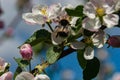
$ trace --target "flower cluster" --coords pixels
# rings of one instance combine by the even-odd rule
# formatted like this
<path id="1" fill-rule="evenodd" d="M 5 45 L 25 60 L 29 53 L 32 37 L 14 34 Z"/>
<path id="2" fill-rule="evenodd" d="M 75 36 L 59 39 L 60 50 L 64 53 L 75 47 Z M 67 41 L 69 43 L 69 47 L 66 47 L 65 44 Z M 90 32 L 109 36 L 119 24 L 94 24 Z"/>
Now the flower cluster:
<path id="1" fill-rule="evenodd" d="M 95 56 L 94 52 L 95 53 L 94 49 L 97 48 L 101 48 L 106 44 L 113 47 L 120 47 L 120 39 L 119 35 L 117 36 L 111 36 L 104 31 L 106 29 L 112 28 L 117 26 L 118 24 L 119 26 L 119 14 L 118 16 L 120 9 L 120 0 L 89 0 L 84 6 L 80 5 L 79 4 L 76 8 L 70 5 L 64 6 L 63 7 L 60 3 L 51 5 L 50 6 L 42 5 L 37 5 L 32 8 L 32 13 L 24 13 L 22 16 L 25 21 L 32 24 L 39 24 L 43 26 L 43 25 L 47 24 L 51 31 L 43 30 L 37 31 L 41 33 L 41 34 L 38 35 L 46 35 L 46 38 L 42 36 L 38 37 L 39 41 L 50 42 L 46 44 L 51 44 L 52 46 L 52 50 L 48 50 L 48 53 L 46 54 L 47 60 L 48 63 L 51 64 L 63 57 L 64 57 L 65 53 L 65 48 L 70 48 L 71 50 L 70 54 L 73 51 L 80 51 L 82 55 L 83 53 L 83 58 L 86 61 L 96 60 Z M 54 57 L 54 60 L 51 56 L 52 55 L 57 55 L 52 57 Z M 44 31 L 46 32 L 46 34 L 41 32 Z M 31 40 L 32 37 L 31 37 L 27 40 Z M 26 42 L 31 44 L 32 41 L 28 42 Z M 81 56 L 78 56 L 78 60 L 79 58 Z M 37 33 L 37 32 L 35 33 L 36 35 Z M 37 40 L 37 39 L 38 38 L 34 39 Z M 82 62 L 80 61 L 79 61 L 80 63 Z M 69 55 L 69 50 L 68 53 Z"/>
<path id="2" fill-rule="evenodd" d="M 120 7 L 120 0 L 90 0 L 84 5 L 79 5 L 76 7 L 71 6 L 73 5 L 62 6 L 60 3 L 51 5 L 50 6 L 44 5 L 37 5 L 32 8 L 32 12 L 27 13 L 23 13 L 22 17 L 25 21 L 26 22 L 32 24 L 37 24 L 43 26 L 48 25 L 49 29 L 48 28 L 37 30 L 30 38 L 26 40 L 24 44 L 19 47 L 22 58 L 15 58 L 15 60 L 18 64 L 18 67 L 16 71 L 17 74 L 13 75 L 15 76 L 15 80 L 50 80 L 50 78 L 44 73 L 44 69 L 50 65 L 54 63 L 60 59 L 73 52 L 76 52 L 77 54 L 78 61 L 80 65 L 84 70 L 83 71 L 83 76 L 84 80 L 90 80 L 96 76 L 99 71 L 100 64 L 99 60 L 95 57 L 95 49 L 98 48 L 102 48 L 106 43 L 110 46 L 119 48 L 120 46 L 120 37 L 119 35 L 111 36 L 105 32 L 105 29 L 113 28 L 120 25 L 119 23 L 120 17 L 119 19 Z M 42 44 L 46 44 L 41 47 L 45 47 L 47 43 L 47 49 L 44 62 L 38 65 L 32 70 L 31 67 L 31 60 L 35 57 L 33 56 L 35 52 L 33 48 L 32 47 L 38 48 L 40 52 L 40 46 L 36 45 L 41 43 Z M 0 71 L 4 72 L 3 71 L 5 70 L 6 63 L 4 63 L 1 58 Z M 29 73 L 26 69 L 27 66 L 29 66 Z M 8 72 L 2 75 L 7 75 L 7 73 L 12 74 Z"/>

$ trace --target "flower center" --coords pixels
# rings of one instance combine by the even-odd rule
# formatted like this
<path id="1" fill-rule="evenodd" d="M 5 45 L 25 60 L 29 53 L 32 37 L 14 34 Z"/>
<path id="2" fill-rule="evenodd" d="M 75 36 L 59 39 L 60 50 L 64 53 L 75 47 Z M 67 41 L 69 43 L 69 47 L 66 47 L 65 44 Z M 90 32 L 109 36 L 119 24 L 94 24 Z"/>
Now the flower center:
<path id="1" fill-rule="evenodd" d="M 103 16 L 105 14 L 105 10 L 102 8 L 97 8 L 96 11 L 98 15 L 99 16 Z"/>
<path id="2" fill-rule="evenodd" d="M 91 44 L 92 42 L 93 41 L 89 38 L 87 38 L 84 40 L 86 44 Z"/>
<path id="3" fill-rule="evenodd" d="M 69 24 L 68 20 L 62 19 L 59 23 L 63 26 L 65 27 L 66 26 Z"/>
<path id="4" fill-rule="evenodd" d="M 45 8 L 42 8 L 41 11 L 42 14 L 46 16 L 47 14 L 47 12 Z"/>

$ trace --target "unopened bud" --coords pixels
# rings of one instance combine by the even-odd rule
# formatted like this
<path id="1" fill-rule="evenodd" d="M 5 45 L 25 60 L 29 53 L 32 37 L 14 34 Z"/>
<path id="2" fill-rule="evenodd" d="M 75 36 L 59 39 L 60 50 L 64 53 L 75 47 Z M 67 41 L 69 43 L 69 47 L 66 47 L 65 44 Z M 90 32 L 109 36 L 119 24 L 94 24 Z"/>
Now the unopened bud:
<path id="1" fill-rule="evenodd" d="M 108 40 L 107 42 L 110 46 L 115 47 L 120 47 L 120 35 L 116 35 L 118 36 L 111 36 Z"/>
<path id="2" fill-rule="evenodd" d="M 33 53 L 32 48 L 30 44 L 25 44 L 21 46 L 20 49 L 20 54 L 21 54 L 23 59 L 25 60 L 29 60 L 32 59 Z"/>

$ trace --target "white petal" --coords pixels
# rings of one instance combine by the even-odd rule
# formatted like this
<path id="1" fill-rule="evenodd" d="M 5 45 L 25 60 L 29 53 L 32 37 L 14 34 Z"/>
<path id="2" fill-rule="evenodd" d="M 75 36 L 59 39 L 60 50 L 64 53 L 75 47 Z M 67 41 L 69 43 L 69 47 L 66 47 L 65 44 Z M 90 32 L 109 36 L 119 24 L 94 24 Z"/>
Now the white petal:
<path id="1" fill-rule="evenodd" d="M 21 72 L 20 74 L 16 76 L 15 80 L 34 80 L 34 77 L 31 73 L 27 72 Z"/>
<path id="2" fill-rule="evenodd" d="M 42 16 L 41 10 L 43 9 L 47 9 L 47 6 L 45 5 L 35 5 L 32 9 L 32 13 L 35 14 L 41 14 Z"/>
<path id="3" fill-rule="evenodd" d="M 33 79 L 36 80 L 50 80 L 50 79 L 47 75 L 43 74 L 39 74 L 41 75 L 35 75 L 37 76 Z"/>
<path id="4" fill-rule="evenodd" d="M 105 9 L 105 13 L 108 14 L 113 14 L 111 13 L 115 12 L 114 5 L 112 5 L 104 4 L 103 7 Z"/>
<path id="5" fill-rule="evenodd" d="M 33 19 L 34 15 L 31 13 L 24 13 L 22 16 L 22 17 L 26 22 L 35 24 L 36 23 Z"/>
<path id="6" fill-rule="evenodd" d="M 118 24 L 119 18 L 119 16 L 114 14 L 110 14 L 108 15 L 107 15 L 103 17 L 104 25 L 105 25 L 109 28 L 111 28 Z"/>
<path id="7" fill-rule="evenodd" d="M 76 49 L 84 49 L 85 47 L 85 43 L 77 41 L 73 41 L 75 42 L 71 42 L 71 46 L 70 44 L 71 48 Z"/>
<path id="8" fill-rule="evenodd" d="M 57 17 L 57 15 L 58 17 L 61 11 L 61 7 L 62 8 L 60 3 L 56 4 L 51 5 L 47 11 L 48 13 L 48 17 L 51 19 L 53 19 Z"/>
<path id="9" fill-rule="evenodd" d="M 72 27 L 75 27 L 76 22 L 79 18 L 80 17 L 76 17 L 72 18 L 72 19 L 70 23 Z"/>
<path id="10" fill-rule="evenodd" d="M 47 19 L 47 18 L 39 14 L 35 15 L 34 15 L 33 19 L 36 23 L 42 25 L 40 24 L 45 24 L 45 23 Z"/>
<path id="11" fill-rule="evenodd" d="M 94 7 L 92 3 L 90 2 L 88 2 L 84 7 L 83 13 L 87 16 L 92 19 L 94 19 L 96 15 L 96 12 Z"/>
<path id="12" fill-rule="evenodd" d="M 61 44 L 64 40 L 65 39 L 59 36 L 57 36 L 57 32 L 53 32 L 51 35 L 52 43 L 55 45 Z"/>
<path id="13" fill-rule="evenodd" d="M 107 36 L 103 30 L 99 30 L 99 31 L 92 35 L 91 40 L 92 38 L 93 45 L 97 47 L 98 48 L 102 48 L 106 42 L 107 40 Z"/>
<path id="14" fill-rule="evenodd" d="M 101 24 L 99 18 L 92 19 L 88 18 L 85 18 L 82 23 L 82 27 L 85 29 L 92 31 L 98 31 L 98 30 L 101 26 Z"/>
<path id="15" fill-rule="evenodd" d="M 94 49 L 89 46 L 85 49 L 84 56 L 84 57 L 86 60 L 90 60 L 94 58 Z"/>
<path id="16" fill-rule="evenodd" d="M 120 10 L 120 0 L 118 0 L 115 7 L 116 11 Z"/>

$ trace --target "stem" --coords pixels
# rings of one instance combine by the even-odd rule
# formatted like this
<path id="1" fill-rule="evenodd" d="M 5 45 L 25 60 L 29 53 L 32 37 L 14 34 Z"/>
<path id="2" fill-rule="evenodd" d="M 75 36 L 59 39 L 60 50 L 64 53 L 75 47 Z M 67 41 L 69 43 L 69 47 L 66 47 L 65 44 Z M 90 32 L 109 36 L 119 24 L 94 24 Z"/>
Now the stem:
<path id="1" fill-rule="evenodd" d="M 70 54 L 75 51 L 77 51 L 71 48 L 69 48 L 63 51 L 58 59 L 59 60 L 64 57 Z"/>
<path id="2" fill-rule="evenodd" d="M 54 31 L 49 23 L 50 22 L 46 22 L 48 26 L 52 32 Z"/>
<path id="3" fill-rule="evenodd" d="M 31 72 L 31 61 L 29 59 L 29 72 Z"/>

